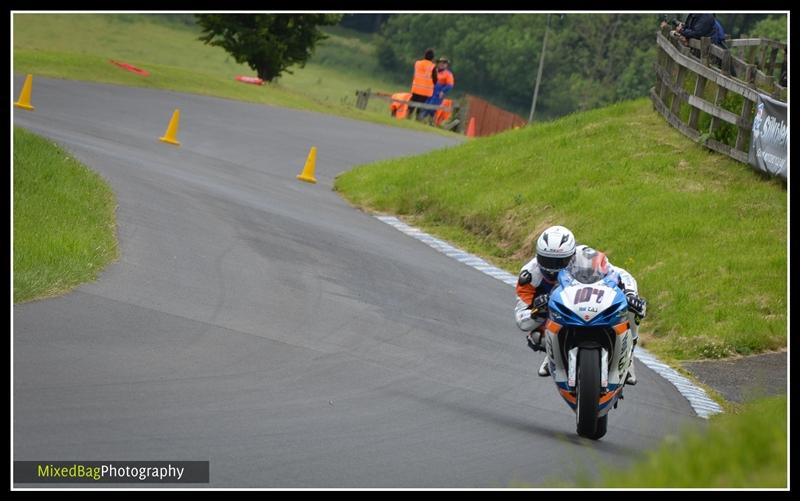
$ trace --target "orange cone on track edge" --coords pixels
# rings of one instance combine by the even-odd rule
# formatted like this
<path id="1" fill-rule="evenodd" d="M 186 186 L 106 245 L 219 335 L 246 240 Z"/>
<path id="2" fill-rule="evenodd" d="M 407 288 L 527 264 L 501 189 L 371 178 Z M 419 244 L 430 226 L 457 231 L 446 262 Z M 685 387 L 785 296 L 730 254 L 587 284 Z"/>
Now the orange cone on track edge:
<path id="1" fill-rule="evenodd" d="M 179 125 L 180 113 L 180 109 L 175 109 L 164 136 L 160 137 L 160 141 L 175 145 L 179 147 L 180 143 L 177 139 L 177 134 Z"/>
<path id="2" fill-rule="evenodd" d="M 468 136 L 466 137 L 475 137 L 476 130 L 475 129 L 475 117 L 471 117 L 468 126 L 466 135 Z"/>
<path id="3" fill-rule="evenodd" d="M 17 107 L 28 110 L 35 110 L 34 106 L 32 106 L 30 102 L 31 98 L 32 78 L 32 74 L 28 74 L 24 84 L 18 101 L 13 104 Z"/>
<path id="4" fill-rule="evenodd" d="M 311 183 L 316 183 L 317 181 L 314 175 L 316 158 L 316 154 L 317 150 L 315 146 L 312 146 L 303 169 L 302 173 L 296 176 L 299 180 Z"/>

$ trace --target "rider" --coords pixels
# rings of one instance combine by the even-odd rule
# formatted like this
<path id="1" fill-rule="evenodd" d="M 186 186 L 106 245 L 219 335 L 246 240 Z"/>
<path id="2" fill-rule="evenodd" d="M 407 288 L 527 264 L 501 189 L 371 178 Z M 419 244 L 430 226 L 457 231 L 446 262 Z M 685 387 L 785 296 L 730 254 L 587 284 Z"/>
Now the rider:
<path id="1" fill-rule="evenodd" d="M 638 296 L 637 282 L 626 270 L 611 265 L 604 254 L 584 245 L 576 246 L 575 238 L 570 230 L 562 226 L 552 226 L 543 231 L 537 241 L 536 256 L 522 267 L 516 287 L 517 299 L 515 310 L 515 317 L 518 327 L 527 333 L 528 345 L 535 351 L 543 351 L 542 341 L 550 291 L 556 285 L 558 272 L 572 264 L 576 251 L 589 258 L 606 274 L 615 273 L 620 287 L 624 292 L 628 300 L 628 308 L 634 348 L 638 341 L 638 321 L 646 315 L 646 300 Z M 548 359 L 546 355 L 538 371 L 539 376 L 545 377 L 550 375 Z M 626 380 L 626 384 L 635 385 L 637 381 L 632 362 Z"/>

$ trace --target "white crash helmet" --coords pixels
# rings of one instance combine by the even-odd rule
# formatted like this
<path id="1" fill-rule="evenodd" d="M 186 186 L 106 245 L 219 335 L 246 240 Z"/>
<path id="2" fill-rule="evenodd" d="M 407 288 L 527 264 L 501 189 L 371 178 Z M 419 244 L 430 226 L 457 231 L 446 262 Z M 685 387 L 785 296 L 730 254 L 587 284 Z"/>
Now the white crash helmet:
<path id="1" fill-rule="evenodd" d="M 536 256 L 538 265 L 542 270 L 550 274 L 554 274 L 568 266 L 571 262 L 575 254 L 576 244 L 573 233 L 568 229 L 562 226 L 551 226 L 542 232 L 538 239 L 537 244 Z"/>
<path id="2" fill-rule="evenodd" d="M 577 280 L 582 283 L 589 284 L 594 283 L 600 280 L 608 274 L 609 268 L 607 256 L 603 253 L 585 245 L 577 245 L 575 256 L 569 267 L 570 274 Z"/>

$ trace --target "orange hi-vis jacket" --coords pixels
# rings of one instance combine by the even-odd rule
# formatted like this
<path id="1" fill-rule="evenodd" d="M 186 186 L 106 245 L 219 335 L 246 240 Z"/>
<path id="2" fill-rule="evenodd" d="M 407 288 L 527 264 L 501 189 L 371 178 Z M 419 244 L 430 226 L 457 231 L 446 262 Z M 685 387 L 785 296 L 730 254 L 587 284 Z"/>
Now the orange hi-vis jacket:
<path id="1" fill-rule="evenodd" d="M 437 83 L 440 85 L 448 85 L 452 87 L 454 86 L 454 78 L 453 74 L 450 70 L 446 69 L 441 71 L 437 71 Z"/>
<path id="2" fill-rule="evenodd" d="M 414 80 L 413 78 L 411 93 L 429 97 L 433 95 L 434 85 L 432 74 L 436 66 L 433 62 L 426 59 L 415 61 L 414 72 Z"/>

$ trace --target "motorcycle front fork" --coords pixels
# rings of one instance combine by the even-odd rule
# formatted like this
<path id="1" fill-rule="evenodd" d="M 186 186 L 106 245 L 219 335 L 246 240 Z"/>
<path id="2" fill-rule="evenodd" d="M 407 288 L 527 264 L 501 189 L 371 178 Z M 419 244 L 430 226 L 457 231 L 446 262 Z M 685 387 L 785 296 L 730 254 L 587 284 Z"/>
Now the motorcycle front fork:
<path id="1" fill-rule="evenodd" d="M 569 350 L 568 355 L 568 365 L 567 369 L 568 377 L 568 384 L 571 388 L 575 387 L 577 360 L 579 347 L 576 347 Z M 608 386 L 608 352 L 605 348 L 601 348 L 601 387 L 606 390 Z"/>

